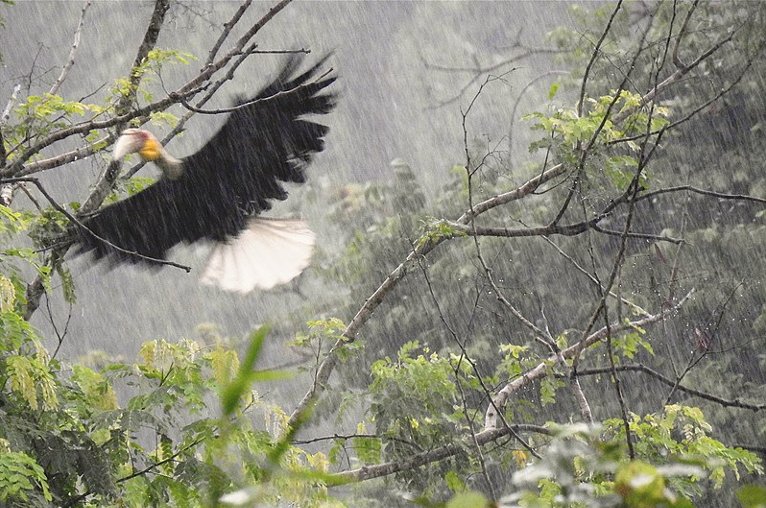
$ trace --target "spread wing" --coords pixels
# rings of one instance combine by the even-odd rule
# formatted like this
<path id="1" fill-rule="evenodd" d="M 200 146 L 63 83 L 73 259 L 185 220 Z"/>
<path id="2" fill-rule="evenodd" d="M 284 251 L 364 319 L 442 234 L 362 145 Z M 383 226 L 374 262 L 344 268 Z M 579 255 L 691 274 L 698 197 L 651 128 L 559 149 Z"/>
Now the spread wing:
<path id="1" fill-rule="evenodd" d="M 335 106 L 335 95 L 324 91 L 336 78 L 317 75 L 326 58 L 302 74 L 294 76 L 303 57 L 292 56 L 275 80 L 251 99 L 238 101 L 239 108 L 232 112 L 222 128 L 198 151 L 182 160 L 183 175 L 175 180 L 163 178 L 135 195 L 104 208 L 86 221 L 86 225 L 97 235 L 125 250 L 164 260 L 169 249 L 181 242 L 191 243 L 203 239 L 225 242 L 243 232 L 248 226 L 251 217 L 271 207 L 270 200 L 287 198 L 282 182 L 305 182 L 305 167 L 313 155 L 323 149 L 323 138 L 329 129 L 304 117 L 325 114 Z M 92 252 L 97 259 L 106 257 L 115 262 L 151 262 L 141 257 L 119 251 L 84 231 L 79 231 L 79 252 Z"/>

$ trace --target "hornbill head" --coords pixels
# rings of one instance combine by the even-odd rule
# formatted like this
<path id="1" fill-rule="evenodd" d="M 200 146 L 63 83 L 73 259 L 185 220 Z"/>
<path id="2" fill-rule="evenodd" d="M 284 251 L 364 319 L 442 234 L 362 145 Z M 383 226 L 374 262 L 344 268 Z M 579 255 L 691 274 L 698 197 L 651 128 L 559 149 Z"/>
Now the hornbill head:
<path id="1" fill-rule="evenodd" d="M 113 156 L 114 160 L 119 161 L 129 154 L 137 152 L 145 162 L 152 161 L 156 163 L 167 177 L 173 179 L 180 177 L 182 170 L 181 162 L 168 154 L 159 141 L 152 133 L 146 130 L 134 128 L 130 128 L 123 131 L 121 135 L 116 142 L 114 147 Z"/>

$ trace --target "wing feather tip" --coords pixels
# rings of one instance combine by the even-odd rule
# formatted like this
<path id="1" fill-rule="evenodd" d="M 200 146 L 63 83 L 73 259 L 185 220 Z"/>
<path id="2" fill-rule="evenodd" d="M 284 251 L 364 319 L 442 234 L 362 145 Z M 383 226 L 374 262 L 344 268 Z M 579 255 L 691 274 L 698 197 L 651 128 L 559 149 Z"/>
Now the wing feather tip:
<path id="1" fill-rule="evenodd" d="M 296 278 L 309 266 L 315 242 L 315 236 L 304 221 L 293 219 L 275 219 L 253 218 L 242 233 L 228 243 L 220 243 L 215 246 L 209 257 L 200 279 L 201 284 L 217 287 L 225 291 L 247 294 L 256 289 L 265 291 L 286 283 Z"/>

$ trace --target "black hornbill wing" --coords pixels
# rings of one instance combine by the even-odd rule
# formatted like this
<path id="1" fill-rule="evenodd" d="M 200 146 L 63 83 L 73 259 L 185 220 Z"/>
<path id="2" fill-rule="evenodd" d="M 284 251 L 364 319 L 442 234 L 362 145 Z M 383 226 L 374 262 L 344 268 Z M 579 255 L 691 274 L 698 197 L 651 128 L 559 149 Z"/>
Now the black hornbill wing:
<path id="1" fill-rule="evenodd" d="M 175 180 L 164 178 L 131 197 L 103 208 L 85 222 L 86 226 L 100 237 L 125 250 L 154 258 L 164 259 L 169 249 L 181 242 L 191 243 L 203 239 L 225 241 L 241 232 L 246 226 L 248 218 L 270 208 L 270 199 L 286 199 L 287 193 L 280 182 L 305 182 L 304 171 L 313 154 L 322 150 L 327 127 L 302 118 L 307 115 L 328 113 L 335 105 L 334 94 L 320 92 L 335 81 L 335 77 L 315 77 L 326 58 L 298 77 L 291 77 L 303 58 L 291 57 L 275 80 L 252 99 L 238 102 L 241 107 L 232 112 L 222 128 L 200 150 L 183 160 L 183 175 Z M 85 231 L 79 231 L 79 252 L 92 251 L 96 258 L 108 257 L 115 262 L 151 262 L 141 257 L 119 251 Z"/>

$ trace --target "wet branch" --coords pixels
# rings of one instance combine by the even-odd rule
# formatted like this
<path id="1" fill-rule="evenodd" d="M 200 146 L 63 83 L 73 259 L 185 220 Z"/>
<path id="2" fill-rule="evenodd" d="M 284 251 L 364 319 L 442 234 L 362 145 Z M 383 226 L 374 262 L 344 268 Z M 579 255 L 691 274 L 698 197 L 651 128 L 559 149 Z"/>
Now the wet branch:
<path id="1" fill-rule="evenodd" d="M 571 256 L 562 249 L 547 236 L 543 236 L 543 239 L 557 251 L 560 255 L 574 266 L 578 271 L 586 276 L 594 284 L 598 286 L 602 283 L 583 267 Z M 638 314 L 645 316 L 649 316 L 650 315 L 645 309 L 610 290 L 607 294 L 630 307 Z M 603 286 L 601 286 L 601 291 L 603 291 Z"/>
<path id="2" fill-rule="evenodd" d="M 586 94 L 586 88 L 590 73 L 590 72 L 600 53 L 601 46 L 612 28 L 613 23 L 622 6 L 622 0 L 619 0 L 616 4 L 614 9 L 611 14 L 601 35 L 595 44 L 588 63 L 586 66 L 581 82 L 581 86 L 577 106 L 577 116 L 582 117 L 583 111 L 583 107 Z"/>
<path id="3" fill-rule="evenodd" d="M 369 319 L 374 311 L 405 276 L 420 258 L 428 254 L 442 243 L 454 237 L 441 236 L 434 238 L 423 237 L 406 259 L 398 265 L 366 300 L 344 331 L 341 338 L 333 346 L 327 354 L 318 369 L 312 385 L 291 414 L 288 425 L 294 425 L 304 413 L 310 410 L 324 389 L 338 361 L 338 353 L 345 348 L 347 344 L 355 341 L 358 333 Z M 454 223 L 467 224 L 473 217 L 509 202 L 521 199 L 530 194 L 543 184 L 563 174 L 567 169 L 562 163 L 530 179 L 519 187 L 476 204 L 473 209 L 465 211 Z"/>
<path id="4" fill-rule="evenodd" d="M 633 55 L 628 71 L 623 74 L 623 78 L 608 105 L 599 124 L 583 148 L 581 140 L 577 142 L 577 149 L 580 153 L 574 179 L 565 199 L 555 217 L 549 224 L 555 225 L 562 219 L 574 197 L 580 188 L 581 180 L 585 171 L 585 165 L 593 147 L 608 121 L 616 122 L 611 116 L 613 110 L 629 82 L 631 74 L 635 70 L 638 59 L 644 50 L 644 43 L 651 28 L 651 22 L 643 31 L 637 48 Z M 619 1 L 600 40 L 594 49 L 589 66 L 595 61 L 600 49 L 600 44 L 611 29 L 611 23 L 621 6 Z M 588 75 L 587 69 L 582 81 L 581 94 L 577 110 L 578 116 L 582 118 L 583 112 L 582 108 Z"/>
<path id="5" fill-rule="evenodd" d="M 208 80 L 219 70 L 227 65 L 235 56 L 240 55 L 241 51 L 250 39 L 269 21 L 293 0 L 282 0 L 257 22 L 250 29 L 247 33 L 240 38 L 234 48 L 217 61 L 205 66 L 197 76 L 166 97 L 155 102 L 128 112 L 103 121 L 97 121 L 93 120 L 79 123 L 67 128 L 53 132 L 30 147 L 20 156 L 15 163 L 0 170 L 0 176 L 16 176 L 22 169 L 25 162 L 45 148 L 56 142 L 76 134 L 81 134 L 96 130 L 118 126 L 137 118 L 144 120 L 153 112 L 164 110 L 170 106 L 179 103 L 181 99 L 188 99 L 209 86 Z M 154 33 L 155 27 L 151 22 L 148 31 Z M 170 0 L 156 0 L 163 4 Z M 130 104 L 131 100 L 125 100 L 125 104 Z M 243 55 L 244 59 L 249 55 Z"/>
<path id="6" fill-rule="evenodd" d="M 81 34 L 84 23 L 86 13 L 92 2 L 91 0 L 86 0 L 82 8 L 78 24 L 73 37 L 73 40 L 67 60 L 61 71 L 60 75 L 50 89 L 48 93 L 52 95 L 56 94 L 66 78 L 75 61 L 75 57 L 80 44 Z"/>
<path id="7" fill-rule="evenodd" d="M 171 266 L 185 270 L 188 274 L 191 270 L 191 267 L 166 260 L 152 257 L 141 254 L 136 251 L 127 250 L 117 245 L 102 237 L 93 231 L 76 217 L 69 212 L 61 205 L 47 192 L 38 179 L 30 177 L 18 177 L 20 178 L 0 179 L 0 183 L 6 182 L 11 184 L 16 183 L 32 183 L 51 205 L 56 210 L 61 213 L 74 225 L 96 239 L 113 249 L 128 255 L 140 258 L 158 264 Z"/>
<path id="8" fill-rule="evenodd" d="M 223 27 L 224 29 L 218 39 L 208 53 L 208 57 L 205 66 L 210 65 L 214 62 L 219 50 L 231 33 L 232 30 L 240 20 L 251 4 L 253 0 L 245 0 L 230 19 L 224 23 Z"/>
<path id="9" fill-rule="evenodd" d="M 453 444 L 443 446 L 426 452 L 415 454 L 406 459 L 368 466 L 364 466 L 360 468 L 330 475 L 328 479 L 329 483 L 338 484 L 344 484 L 363 481 L 375 478 L 385 477 L 400 471 L 411 470 L 418 467 L 443 460 L 461 453 L 467 447 L 473 445 L 474 441 L 481 447 L 509 435 L 511 429 L 515 432 L 531 432 L 546 435 L 551 435 L 551 431 L 541 426 L 520 424 L 512 425 L 508 428 L 490 429 L 475 434 L 474 438 L 465 438 Z"/>
<path id="10" fill-rule="evenodd" d="M 656 379 L 664 384 L 684 393 L 716 403 L 724 407 L 732 407 L 744 409 L 757 412 L 766 409 L 766 403 L 759 404 L 744 402 L 738 398 L 734 399 L 727 399 L 705 392 L 688 387 L 682 384 L 678 380 L 674 380 L 643 364 L 632 364 L 628 365 L 615 366 L 615 370 L 622 372 L 642 372 Z M 589 376 L 607 374 L 611 372 L 611 367 L 606 368 L 590 369 L 585 369 L 578 372 L 579 376 Z"/>
<path id="11" fill-rule="evenodd" d="M 17 176 L 26 176 L 57 167 L 88 157 L 99 151 L 104 147 L 110 145 L 116 138 L 116 134 L 110 133 L 104 137 L 88 145 L 80 147 L 71 151 L 24 165 L 22 170 L 17 173 Z"/>
<path id="12" fill-rule="evenodd" d="M 742 194 L 729 194 L 703 189 L 690 185 L 682 185 L 659 189 L 642 194 L 635 199 L 638 201 L 649 199 L 658 195 L 679 192 L 688 192 L 713 197 L 720 199 L 729 200 L 747 201 L 756 203 L 766 205 L 766 199 Z"/>
<path id="13" fill-rule="evenodd" d="M 472 228 L 466 225 L 449 222 L 446 223 L 456 230 L 468 236 L 512 237 L 557 236 L 577 236 L 591 229 L 600 233 L 613 236 L 625 236 L 630 238 L 668 242 L 675 244 L 682 244 L 685 240 L 662 235 L 658 235 L 628 231 L 627 233 L 601 228 L 597 223 L 607 217 L 600 213 L 596 218 L 578 223 L 563 226 L 553 225 L 534 227 L 518 228 L 496 227 L 483 227 L 479 226 Z"/>
<path id="14" fill-rule="evenodd" d="M 17 83 L 14 87 L 10 97 L 0 117 L 0 167 L 5 166 L 7 158 L 4 141 L 2 133 L 2 129 L 9 119 L 12 110 L 17 100 L 18 94 L 21 89 L 21 85 Z M 14 186 L 12 185 L 0 185 L 0 205 L 6 206 L 10 206 L 13 200 Z"/>
<path id="15" fill-rule="evenodd" d="M 588 348 L 604 339 L 609 331 L 613 334 L 635 329 L 635 327 L 645 327 L 658 322 L 672 315 L 685 304 L 695 290 L 688 293 L 673 306 L 665 308 L 656 314 L 632 321 L 612 323 L 609 328 L 604 327 L 592 333 L 580 344 L 575 344 L 563 350 L 560 356 L 566 359 L 570 359 L 583 348 Z M 512 395 L 533 382 L 549 375 L 551 364 L 559 364 L 559 355 L 551 355 L 534 367 L 503 387 L 496 395 L 494 399 L 494 405 L 490 405 L 485 415 L 485 429 L 496 429 L 498 414 L 493 407 L 497 407 L 502 410 Z"/>
<path id="16" fill-rule="evenodd" d="M 106 120 L 85 122 L 53 133 L 31 147 L 19 158 L 18 162 L 0 171 L 0 176 L 12 176 L 23 169 L 23 163 L 44 148 L 55 142 L 75 134 L 87 132 L 97 129 L 120 126 L 135 118 L 146 119 L 151 112 L 162 110 L 198 93 L 207 86 L 206 82 L 220 69 L 229 63 L 258 31 L 279 12 L 293 0 L 282 0 L 257 21 L 224 57 L 205 66 L 196 77 L 165 98 L 141 108 L 127 111 L 135 96 L 142 76 L 140 73 L 131 73 L 131 85 L 129 94 L 124 96 L 116 108 L 116 117 Z M 113 187 L 119 174 L 120 164 L 116 161 L 111 161 L 80 210 L 80 215 L 88 214 L 99 208 Z M 152 17 L 134 62 L 134 68 L 142 63 L 156 43 L 166 13 L 169 8 L 169 0 L 156 0 Z M 27 288 L 27 306 L 24 318 L 29 319 L 38 307 L 41 295 L 45 292 L 42 277 L 37 277 Z M 65 246 L 54 249 L 46 262 L 54 268 L 60 263 L 69 246 Z M 187 270 L 187 267 L 170 262 L 173 265 Z M 240 64 L 246 55 L 236 59 Z M 226 76 L 233 76 L 232 68 Z"/>
<path id="17" fill-rule="evenodd" d="M 691 71 L 714 54 L 726 44 L 732 41 L 734 35 L 738 32 L 739 28 L 733 30 L 725 37 L 715 43 L 709 48 L 701 54 L 691 63 L 678 69 L 672 74 L 656 85 L 641 98 L 638 105 L 634 108 L 627 108 L 614 117 L 614 122 L 622 121 L 635 111 L 635 108 L 642 107 L 653 101 L 659 94 L 679 81 Z"/>

